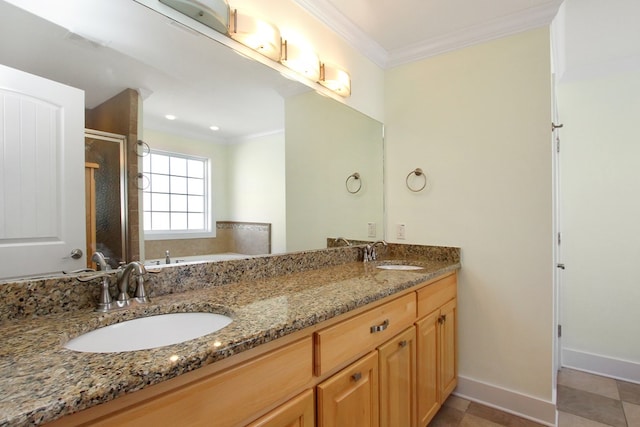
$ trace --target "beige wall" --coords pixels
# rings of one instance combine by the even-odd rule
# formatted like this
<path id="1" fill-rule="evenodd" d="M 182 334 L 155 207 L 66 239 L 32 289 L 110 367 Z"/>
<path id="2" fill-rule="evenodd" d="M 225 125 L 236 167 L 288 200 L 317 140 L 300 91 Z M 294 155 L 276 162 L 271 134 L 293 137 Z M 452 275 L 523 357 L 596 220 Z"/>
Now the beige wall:
<path id="1" fill-rule="evenodd" d="M 545 28 L 527 32 L 398 67 L 387 72 L 385 86 L 387 223 L 389 240 L 401 242 L 395 238 L 395 224 L 406 223 L 406 243 L 458 246 L 462 248 L 462 267 L 459 283 L 459 372 L 463 383 L 498 391 L 507 390 L 542 407 L 541 414 L 527 414 L 549 420 L 555 412 L 551 404 L 553 385 L 552 184 L 550 54 L 549 30 Z M 429 184 L 422 193 L 412 193 L 405 186 L 405 176 L 418 166 L 428 174 Z M 471 396 L 503 407 L 510 402 L 489 395 Z"/>
<path id="2" fill-rule="evenodd" d="M 557 89 L 560 119 L 565 125 L 560 132 L 561 142 L 561 229 L 563 234 L 562 259 L 567 268 L 562 273 L 561 321 L 563 326 L 562 364 L 569 366 L 640 383 L 640 341 L 634 338 L 640 336 L 640 315 L 638 309 L 640 290 L 636 269 L 640 255 L 640 212 L 638 172 L 640 168 L 640 129 L 637 124 L 640 111 L 640 29 L 636 24 L 640 11 L 640 3 L 635 0 L 617 0 L 615 8 L 596 0 L 566 0 L 564 26 L 567 57 L 566 69 Z M 600 31 L 592 31 L 596 24 Z"/>
<path id="3" fill-rule="evenodd" d="M 640 178 L 640 128 L 637 121 L 640 116 L 640 71 L 574 81 L 560 84 L 558 94 L 561 118 L 565 125 L 562 131 L 562 147 L 561 156 L 563 259 L 568 268 L 563 272 L 562 322 L 563 326 L 563 362 L 576 367 L 640 382 L 640 346 L 637 339 L 640 335 L 640 289 L 637 268 L 640 258 Z"/>
<path id="4" fill-rule="evenodd" d="M 383 207 L 383 165 L 382 124 L 348 107 L 311 92 L 286 99 L 285 107 L 286 144 L 287 230 L 287 251 L 294 251 L 323 248 L 327 245 L 327 238 L 341 236 L 349 239 L 368 240 L 367 222 L 376 223 L 377 239 L 382 239 Z M 361 177 L 362 188 L 355 194 L 350 194 L 346 187 L 346 179 L 356 171 Z M 350 183 L 352 192 L 356 189 L 355 183 Z"/>
<path id="5" fill-rule="evenodd" d="M 281 253 L 286 251 L 285 143 L 284 131 L 275 134 L 256 137 L 242 142 L 238 142 L 229 146 L 227 160 L 228 164 L 229 208 L 228 220 L 237 221 L 271 223 L 271 253 Z"/>

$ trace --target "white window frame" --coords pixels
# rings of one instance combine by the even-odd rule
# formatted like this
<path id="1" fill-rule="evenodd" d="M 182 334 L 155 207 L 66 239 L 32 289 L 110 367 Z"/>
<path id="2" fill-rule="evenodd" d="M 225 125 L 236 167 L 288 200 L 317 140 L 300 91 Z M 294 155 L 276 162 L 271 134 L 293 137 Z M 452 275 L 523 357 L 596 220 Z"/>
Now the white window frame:
<path id="1" fill-rule="evenodd" d="M 216 236 L 215 220 L 212 207 L 213 194 L 212 196 L 211 170 L 212 160 L 209 158 L 171 151 L 152 149 L 149 152 L 149 157 L 153 154 L 157 154 L 172 157 L 184 158 L 190 160 L 205 161 L 204 191 L 205 195 L 205 228 L 201 230 L 146 230 L 146 225 L 143 220 L 143 227 L 144 235 L 146 240 L 170 240 L 200 238 L 211 238 Z M 143 193 L 150 193 L 152 188 L 152 178 L 149 171 L 145 170 L 143 165 L 143 181 L 147 181 L 148 185 L 143 191 Z M 150 211 L 146 211 L 143 203 L 143 218 L 145 213 Z"/>

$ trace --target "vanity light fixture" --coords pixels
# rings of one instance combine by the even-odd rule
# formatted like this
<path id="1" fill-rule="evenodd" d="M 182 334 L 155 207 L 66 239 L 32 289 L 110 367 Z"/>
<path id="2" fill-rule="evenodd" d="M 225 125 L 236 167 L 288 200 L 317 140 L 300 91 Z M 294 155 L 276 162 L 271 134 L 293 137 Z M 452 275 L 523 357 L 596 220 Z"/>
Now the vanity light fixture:
<path id="1" fill-rule="evenodd" d="M 335 66 L 323 63 L 320 67 L 320 76 L 317 82 L 338 94 L 344 97 L 350 96 L 351 92 L 351 84 L 350 75 L 345 71 Z"/>
<path id="2" fill-rule="evenodd" d="M 227 34 L 228 30 L 230 14 L 230 9 L 227 0 L 159 0 L 159 1 L 176 10 L 215 30 L 223 34 Z"/>
<path id="3" fill-rule="evenodd" d="M 177 117 L 176 116 L 171 114 L 167 114 L 166 116 L 165 114 L 165 118 L 169 120 L 175 120 Z"/>
<path id="4" fill-rule="evenodd" d="M 209 127 L 212 131 L 217 131 L 221 129 L 217 126 L 213 125 Z"/>
<path id="5" fill-rule="evenodd" d="M 261 54 L 275 61 L 279 61 L 281 54 L 281 38 L 279 29 L 275 26 L 265 21 L 253 17 L 234 9 L 231 15 L 229 26 L 229 36 L 233 39 Z"/>
<path id="6" fill-rule="evenodd" d="M 283 65 L 292 70 L 315 82 L 317 81 L 320 75 L 320 62 L 319 58 L 315 52 L 308 48 L 305 48 L 288 40 L 285 40 L 282 45 L 282 57 L 280 61 Z"/>

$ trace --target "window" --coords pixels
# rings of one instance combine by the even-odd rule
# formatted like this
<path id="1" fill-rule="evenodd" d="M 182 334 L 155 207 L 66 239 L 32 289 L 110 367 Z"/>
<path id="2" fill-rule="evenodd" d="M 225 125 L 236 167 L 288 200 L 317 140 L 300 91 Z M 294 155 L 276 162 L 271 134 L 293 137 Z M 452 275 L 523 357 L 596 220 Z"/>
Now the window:
<path id="1" fill-rule="evenodd" d="M 149 181 L 143 192 L 144 225 L 145 237 L 155 239 L 215 236 L 211 226 L 213 222 L 210 214 L 209 175 L 209 159 L 174 153 L 151 150 L 150 154 L 143 158 L 143 173 Z"/>

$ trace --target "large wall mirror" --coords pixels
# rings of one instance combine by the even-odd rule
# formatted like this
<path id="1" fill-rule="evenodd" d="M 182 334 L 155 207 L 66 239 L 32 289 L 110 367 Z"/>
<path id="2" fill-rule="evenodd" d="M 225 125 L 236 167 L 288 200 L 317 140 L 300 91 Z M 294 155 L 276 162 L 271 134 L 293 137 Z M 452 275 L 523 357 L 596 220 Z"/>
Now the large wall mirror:
<path id="1" fill-rule="evenodd" d="M 145 260 L 164 260 L 167 249 L 172 260 L 192 258 L 207 255 L 280 253 L 327 247 L 327 238 L 339 236 L 359 240 L 383 239 L 383 143 L 382 124 L 339 102 L 319 94 L 302 83 L 285 78 L 275 70 L 234 51 L 204 34 L 132 0 L 77 0 L 61 3 L 24 0 L 0 1 L 0 15 L 3 21 L 0 55 L 2 64 L 85 90 L 86 111 L 94 111 L 127 91 L 135 94 L 137 117 L 132 112 L 112 114 L 106 121 L 128 121 L 125 137 L 141 139 L 144 145 L 128 140 L 126 154 L 129 200 L 124 202 L 128 249 Z M 150 197 L 143 192 L 148 184 L 143 167 L 148 150 L 209 158 L 211 205 L 215 225 L 212 236 L 170 239 L 144 232 Z M 266 238 L 269 246 L 260 243 Z"/>

